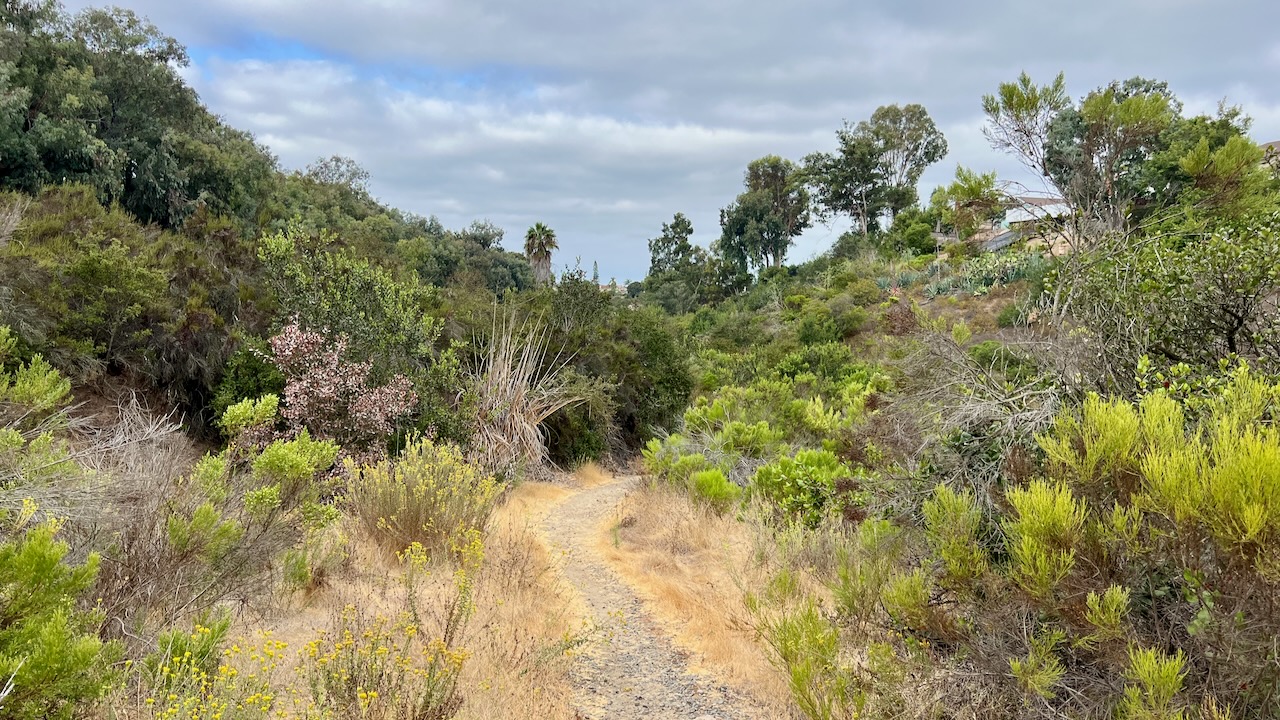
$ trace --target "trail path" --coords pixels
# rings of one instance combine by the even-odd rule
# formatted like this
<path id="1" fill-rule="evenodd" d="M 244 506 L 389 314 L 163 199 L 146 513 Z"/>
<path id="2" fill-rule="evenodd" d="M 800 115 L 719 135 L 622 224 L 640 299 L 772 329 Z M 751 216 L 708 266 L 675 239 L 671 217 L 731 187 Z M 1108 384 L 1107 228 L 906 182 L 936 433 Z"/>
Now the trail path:
<path id="1" fill-rule="evenodd" d="M 637 479 L 627 478 L 578 491 L 553 509 L 542 525 L 554 553 L 560 556 L 564 577 L 581 595 L 593 621 L 599 630 L 574 666 L 575 702 L 580 717 L 589 720 L 723 720 L 765 717 L 738 694 L 708 677 L 688 673 L 688 655 L 675 648 L 667 634 L 657 625 L 640 600 L 606 564 L 595 548 L 597 533 Z"/>

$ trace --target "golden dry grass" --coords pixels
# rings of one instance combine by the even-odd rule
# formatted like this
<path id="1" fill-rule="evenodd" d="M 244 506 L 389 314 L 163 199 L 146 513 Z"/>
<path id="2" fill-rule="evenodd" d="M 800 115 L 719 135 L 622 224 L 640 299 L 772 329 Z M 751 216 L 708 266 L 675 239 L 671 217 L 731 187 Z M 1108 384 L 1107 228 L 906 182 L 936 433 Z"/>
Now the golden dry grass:
<path id="1" fill-rule="evenodd" d="M 575 470 L 569 477 L 570 482 L 579 487 L 589 489 L 616 481 L 610 474 L 595 463 L 586 463 Z"/>
<path id="2" fill-rule="evenodd" d="M 461 644 L 470 654 L 462 670 L 459 687 L 464 701 L 457 717 L 478 720 L 541 718 L 570 720 L 575 717 L 570 701 L 569 656 L 565 653 L 566 641 L 581 632 L 568 591 L 559 584 L 545 544 L 532 528 L 569 490 L 546 483 L 525 483 L 509 493 L 491 520 L 485 539 L 485 555 L 477 581 L 474 611 Z M 233 634 L 249 637 L 266 630 L 292 650 L 303 647 L 320 630 L 330 627 L 345 605 L 355 605 L 365 615 L 395 617 L 407 607 L 401 564 L 349 521 L 353 538 L 348 564 L 332 575 L 327 586 L 306 597 L 299 595 L 272 617 L 242 618 Z M 442 562 L 418 588 L 419 608 L 443 608 L 453 593 L 452 568 Z M 291 677 L 291 667 L 283 667 L 285 677 Z"/>
<path id="3" fill-rule="evenodd" d="M 713 674 L 764 705 L 776 718 L 788 717 L 790 696 L 785 677 L 774 668 L 750 625 L 743 601 L 743 586 L 756 584 L 751 556 L 752 534 L 749 527 L 731 518 L 718 516 L 692 502 L 686 494 L 660 484 L 645 483 L 627 497 L 616 515 L 607 519 L 598 532 L 598 552 L 649 605 L 672 633 L 678 645 L 692 652 L 691 666 L 695 671 Z"/>

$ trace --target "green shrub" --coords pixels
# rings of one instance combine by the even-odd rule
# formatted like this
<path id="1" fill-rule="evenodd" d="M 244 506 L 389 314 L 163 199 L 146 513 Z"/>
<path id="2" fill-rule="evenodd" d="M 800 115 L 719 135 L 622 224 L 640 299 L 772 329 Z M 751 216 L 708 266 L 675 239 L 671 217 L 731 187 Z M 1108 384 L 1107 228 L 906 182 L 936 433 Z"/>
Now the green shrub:
<path id="1" fill-rule="evenodd" d="M 691 488 L 695 497 L 708 505 L 719 514 L 725 512 L 740 500 L 742 493 L 741 488 L 729 481 L 720 469 L 711 469 L 693 473 L 691 477 Z"/>
<path id="2" fill-rule="evenodd" d="M 244 400 L 264 397 L 268 395 L 282 396 L 286 379 L 276 366 L 267 360 L 269 349 L 265 342 L 254 340 L 248 342 L 231 356 L 222 373 L 222 377 L 215 392 L 211 407 L 214 418 L 222 418 L 230 407 Z"/>
<path id="3" fill-rule="evenodd" d="M 997 316 L 997 325 L 1002 328 L 1009 328 L 1025 324 L 1025 318 L 1026 312 L 1024 307 L 1019 303 L 1010 303 L 1003 307 Z"/>
<path id="4" fill-rule="evenodd" d="M 450 551 L 466 533 L 484 528 L 501 489 L 491 476 L 482 474 L 455 446 L 437 445 L 426 439 L 415 439 L 407 445 L 400 457 L 394 461 L 382 461 L 373 466 L 358 467 L 350 459 L 345 464 L 350 479 L 346 499 L 354 514 L 377 541 L 387 550 L 400 551 L 417 542 L 433 554 Z"/>
<path id="5" fill-rule="evenodd" d="M 581 406 L 561 409 L 543 422 L 542 426 L 546 433 L 549 460 L 559 466 L 573 468 L 585 463 L 602 459 L 608 451 L 607 443 L 600 424 L 592 419 L 587 409 Z"/>
<path id="6" fill-rule="evenodd" d="M 946 245 L 943 250 L 948 256 L 950 264 L 954 267 L 957 267 L 967 259 L 974 256 L 974 250 L 972 246 L 964 242 L 954 242 Z"/>
<path id="7" fill-rule="evenodd" d="M 1173 655 L 1166 655 L 1154 649 L 1129 648 L 1130 665 L 1125 677 L 1129 682 L 1125 690 L 1119 716 L 1125 720 L 1180 720 L 1185 717 L 1184 712 L 1176 707 L 1175 699 L 1183 687 L 1185 658 L 1181 650 Z"/>
<path id="8" fill-rule="evenodd" d="M 923 631 L 928 625 L 930 613 L 929 604 L 929 582 L 921 568 L 910 573 L 891 576 L 881 590 L 881 598 L 886 611 L 891 618 L 905 628 L 915 631 Z"/>
<path id="9" fill-rule="evenodd" d="M 290 440 L 278 440 L 269 445 L 251 462 L 254 475 L 262 485 L 275 484 L 281 486 L 284 497 L 291 502 L 310 498 L 318 488 L 312 486 L 318 474 L 332 467 L 339 451 L 338 445 L 331 442 L 312 440 L 307 430 L 303 429 L 297 436 Z"/>
<path id="10" fill-rule="evenodd" d="M 850 545 L 841 548 L 835 580 L 832 584 L 832 593 L 839 616 L 857 629 L 862 629 L 880 606 L 883 588 L 893 573 L 902 549 L 901 532 L 888 521 L 880 519 L 868 519 L 859 525 Z"/>
<path id="11" fill-rule="evenodd" d="M 843 292 L 843 296 L 847 297 L 855 304 L 861 306 L 868 306 L 877 304 L 882 301 L 884 293 L 874 280 L 863 277 L 852 281 Z"/>
<path id="12" fill-rule="evenodd" d="M 1256 593 L 1270 593 L 1280 575 L 1280 494 L 1280 432 L 1275 418 L 1280 384 L 1241 366 L 1179 399 L 1156 383 L 1138 402 L 1088 396 L 1080 406 L 1064 410 L 1036 442 L 1044 455 L 1043 478 L 1013 483 L 984 512 L 977 493 L 939 487 L 922 508 L 929 563 L 943 571 L 937 575 L 947 609 L 970 634 L 959 651 L 982 664 L 979 649 L 1024 642 L 1025 651 L 1008 653 L 1006 668 L 1032 703 L 1055 708 L 1080 707 L 1085 716 L 1154 719 L 1198 717 L 1185 711 L 1203 698 L 1206 717 L 1223 717 L 1211 709 L 1227 707 L 1260 718 L 1280 680 L 1275 668 L 1244 659 L 1267 648 L 1280 631 L 1280 613 L 1255 601 Z M 1093 688 L 1097 670 L 1128 679 L 1125 688 L 1089 695 L 1089 704 L 1079 704 L 1083 688 Z M 1032 629 L 1030 642 L 1004 629 L 1011 625 Z M 1081 659 L 1097 669 L 1081 674 Z M 991 598 L 1017 598 L 1016 602 L 992 603 Z"/>
<path id="13" fill-rule="evenodd" d="M 870 314 L 847 296 L 841 295 L 831 300 L 829 304 L 839 339 L 847 339 L 853 337 L 865 329 L 870 320 Z"/>
<path id="14" fill-rule="evenodd" d="M 853 478 L 853 473 L 832 453 L 825 450 L 802 450 L 793 457 L 785 457 L 758 469 L 751 481 L 750 489 L 785 514 L 798 517 L 810 526 L 815 526 L 821 521 L 835 497 L 838 480 Z"/>
<path id="15" fill-rule="evenodd" d="M 801 343 L 805 345 L 812 345 L 835 342 L 840 338 L 840 331 L 830 309 L 824 303 L 812 301 L 806 304 L 800 313 L 797 325 L 797 335 Z"/>
<path id="16" fill-rule="evenodd" d="M 930 499 L 923 504 L 926 537 L 932 551 L 942 562 L 945 581 L 952 589 L 966 590 L 986 572 L 988 563 L 987 554 L 979 535 L 982 517 L 972 492 L 966 490 L 958 493 L 944 485 L 939 485 Z"/>
<path id="17" fill-rule="evenodd" d="M 766 421 L 749 424 L 739 421 L 731 421 L 714 437 L 724 450 L 753 458 L 764 458 L 773 454 L 783 439 L 784 433 L 771 427 Z"/>
<path id="18" fill-rule="evenodd" d="M 1034 481 L 1027 487 L 1010 490 L 1006 496 L 1016 515 L 1005 522 L 1005 531 L 1009 541 L 1012 558 L 1012 577 L 1021 587 L 1038 600 L 1050 605 L 1058 587 L 1075 566 L 1078 542 L 1084 527 L 1086 510 L 1065 484 Z"/>
<path id="19" fill-rule="evenodd" d="M 233 438 L 244 431 L 254 427 L 268 426 L 275 423 L 278 418 L 279 404 L 279 397 L 273 393 L 253 399 L 245 399 L 235 403 L 225 409 L 218 424 L 226 435 Z"/>
<path id="20" fill-rule="evenodd" d="M 667 478 L 673 482 L 682 483 L 688 482 L 693 475 L 710 467 L 710 463 L 701 452 L 680 456 L 672 465 Z"/>
<path id="21" fill-rule="evenodd" d="M 1037 700 L 1050 700 L 1058 696 L 1054 688 L 1063 680 L 1067 670 L 1055 653 L 1065 638 L 1065 634 L 1059 630 L 1044 631 L 1032 638 L 1029 653 L 1026 657 L 1009 659 L 1009 666 L 1012 674 L 1027 695 Z"/>
<path id="22" fill-rule="evenodd" d="M 846 345 L 836 342 L 807 346 L 783 356 L 776 364 L 772 372 L 779 377 L 793 380 L 805 373 L 811 373 L 821 379 L 838 383 L 863 367 L 856 363 L 852 350 Z"/>
<path id="23" fill-rule="evenodd" d="M 932 252 L 933 248 L 931 245 L 928 251 L 915 257 L 911 258 L 908 262 L 909 266 L 914 270 L 924 272 L 929 270 L 930 266 L 936 262 L 936 255 Z M 929 242 L 932 244 L 932 238 Z"/>
<path id="24" fill-rule="evenodd" d="M 172 665 L 174 658 L 182 658 L 184 663 L 206 676 L 215 676 L 223 659 L 222 651 L 231 625 L 231 614 L 224 611 L 219 613 L 205 613 L 196 620 L 193 632 L 172 629 L 161 632 L 157 639 L 157 649 L 146 656 L 142 664 L 153 690 L 158 693 L 168 693 L 179 676 L 166 666 Z"/>
<path id="25" fill-rule="evenodd" d="M 112 667 L 122 651 L 115 643 L 103 643 L 96 634 L 103 618 L 100 613 L 77 610 L 77 604 L 93 584 L 100 558 L 92 553 L 83 565 L 75 566 L 66 563 L 69 546 L 57 538 L 58 525 L 52 521 L 23 529 L 36 510 L 32 504 L 26 513 L 18 518 L 16 540 L 0 542 L 0 690 L 11 683 L 7 696 L 0 699 L 4 717 L 19 720 L 67 719 L 79 716 L 85 708 L 101 698 L 116 680 Z"/>

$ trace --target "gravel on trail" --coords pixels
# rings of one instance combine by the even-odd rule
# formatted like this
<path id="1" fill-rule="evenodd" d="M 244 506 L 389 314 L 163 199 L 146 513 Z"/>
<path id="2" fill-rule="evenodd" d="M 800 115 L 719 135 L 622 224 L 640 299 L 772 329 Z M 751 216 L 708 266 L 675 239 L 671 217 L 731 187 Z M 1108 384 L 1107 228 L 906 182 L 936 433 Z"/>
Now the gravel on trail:
<path id="1" fill-rule="evenodd" d="M 652 618 L 642 602 L 594 549 L 602 524 L 638 480 L 633 477 L 579 490 L 550 511 L 542 527 L 565 580 L 580 594 L 596 631 L 576 660 L 573 672 L 577 715 L 584 720 L 730 720 L 768 717 L 740 694 L 706 676 L 688 672 L 688 654 L 676 648 L 666 632 Z"/>

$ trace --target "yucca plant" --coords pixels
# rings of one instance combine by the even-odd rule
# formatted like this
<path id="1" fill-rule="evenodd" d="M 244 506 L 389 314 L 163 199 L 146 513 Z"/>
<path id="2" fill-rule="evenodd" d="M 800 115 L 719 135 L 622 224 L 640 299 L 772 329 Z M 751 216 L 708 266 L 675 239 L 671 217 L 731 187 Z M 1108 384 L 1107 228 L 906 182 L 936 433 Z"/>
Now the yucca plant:
<path id="1" fill-rule="evenodd" d="M 541 424 L 558 411 L 588 403 L 599 394 L 597 385 L 574 371 L 570 366 L 571 357 L 559 352 L 548 361 L 549 329 L 539 319 L 517 321 L 514 312 L 499 312 L 495 307 L 490 336 L 483 345 L 482 357 L 472 377 L 476 401 L 476 426 L 471 441 L 477 459 L 496 474 L 509 475 L 522 469 L 546 464 L 548 454 Z"/>

